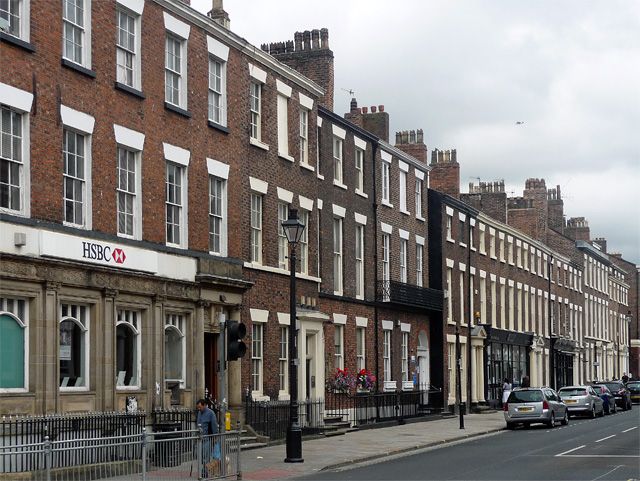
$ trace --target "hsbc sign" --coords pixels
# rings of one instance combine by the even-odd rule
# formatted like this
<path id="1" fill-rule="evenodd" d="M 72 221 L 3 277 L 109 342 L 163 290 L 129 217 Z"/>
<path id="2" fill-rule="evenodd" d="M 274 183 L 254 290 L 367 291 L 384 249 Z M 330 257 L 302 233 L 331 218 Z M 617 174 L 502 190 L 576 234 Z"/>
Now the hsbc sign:
<path id="1" fill-rule="evenodd" d="M 100 242 L 90 239 L 84 239 L 65 234 L 43 231 L 41 235 L 41 256 L 60 258 L 118 268 L 137 270 L 156 273 L 158 269 L 157 254 L 153 251 L 122 245 Z"/>

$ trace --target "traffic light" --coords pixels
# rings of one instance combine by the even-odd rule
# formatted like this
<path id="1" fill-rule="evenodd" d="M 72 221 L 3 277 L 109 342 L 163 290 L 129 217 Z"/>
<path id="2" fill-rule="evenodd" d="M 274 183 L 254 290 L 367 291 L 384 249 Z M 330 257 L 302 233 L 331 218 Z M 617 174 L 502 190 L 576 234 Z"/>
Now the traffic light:
<path id="1" fill-rule="evenodd" d="M 247 349 L 246 345 L 242 340 L 246 335 L 247 331 L 244 323 L 236 321 L 227 321 L 227 360 L 230 361 L 236 360 L 242 358 L 246 353 Z"/>

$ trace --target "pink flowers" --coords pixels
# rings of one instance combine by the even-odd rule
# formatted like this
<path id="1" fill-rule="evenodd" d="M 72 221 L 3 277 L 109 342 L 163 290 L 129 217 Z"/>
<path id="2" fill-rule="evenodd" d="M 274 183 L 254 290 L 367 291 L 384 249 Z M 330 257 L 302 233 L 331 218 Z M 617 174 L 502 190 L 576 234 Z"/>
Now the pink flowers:
<path id="1" fill-rule="evenodd" d="M 356 380 L 357 385 L 359 389 L 366 390 L 368 391 L 374 388 L 376 380 L 376 376 L 375 376 L 365 369 L 361 369 L 358 374 Z"/>
<path id="2" fill-rule="evenodd" d="M 328 384 L 330 388 L 336 391 L 343 392 L 347 392 L 351 389 L 355 387 L 356 379 L 345 369 L 337 368 L 333 378 L 328 381 Z"/>

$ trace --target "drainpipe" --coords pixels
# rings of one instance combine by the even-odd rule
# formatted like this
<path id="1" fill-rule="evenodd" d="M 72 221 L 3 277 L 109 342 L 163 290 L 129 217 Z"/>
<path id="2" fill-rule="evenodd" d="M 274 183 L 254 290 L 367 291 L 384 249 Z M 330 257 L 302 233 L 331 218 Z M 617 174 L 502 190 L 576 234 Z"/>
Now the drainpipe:
<path id="1" fill-rule="evenodd" d="M 555 389 L 554 355 L 553 350 L 552 329 L 553 331 L 553 318 L 551 296 L 551 281 L 554 271 L 554 258 L 550 254 L 548 264 L 548 314 L 549 336 L 549 386 Z"/>
<path id="2" fill-rule="evenodd" d="M 471 217 L 467 214 L 467 227 L 468 225 L 467 248 L 468 255 L 467 262 L 467 287 L 468 316 L 467 331 L 468 333 L 467 340 L 467 401 L 466 406 L 467 414 L 471 414 L 472 392 L 472 384 L 473 374 L 471 368 L 472 364 L 471 360 L 472 352 L 471 340 L 472 332 L 472 322 L 474 318 L 474 314 L 472 311 L 472 304 L 471 300 L 474 292 L 473 287 L 471 284 Z"/>

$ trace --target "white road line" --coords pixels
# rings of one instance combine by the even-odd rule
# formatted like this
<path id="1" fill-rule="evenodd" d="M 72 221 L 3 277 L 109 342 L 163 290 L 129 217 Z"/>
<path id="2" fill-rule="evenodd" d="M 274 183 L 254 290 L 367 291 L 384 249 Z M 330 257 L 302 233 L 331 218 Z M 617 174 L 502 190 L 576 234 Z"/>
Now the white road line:
<path id="1" fill-rule="evenodd" d="M 588 455 L 570 455 L 564 456 L 562 457 L 579 458 L 640 458 L 640 455 L 592 455 L 586 454 Z M 555 455 L 557 457 L 562 455 Z"/>
<path id="2" fill-rule="evenodd" d="M 605 440 L 615 437 L 617 435 L 613 434 L 615 435 L 611 435 L 607 437 L 597 440 L 594 442 L 598 443 Z"/>
<path id="3" fill-rule="evenodd" d="M 559 457 L 567 454 L 578 450 L 583 448 L 587 445 L 582 445 L 578 447 L 577 447 L 561 453 L 555 455 L 555 457 Z"/>
<path id="4" fill-rule="evenodd" d="M 633 430 L 639 428 L 636 426 L 633 427 L 622 431 L 622 433 L 625 433 Z"/>

